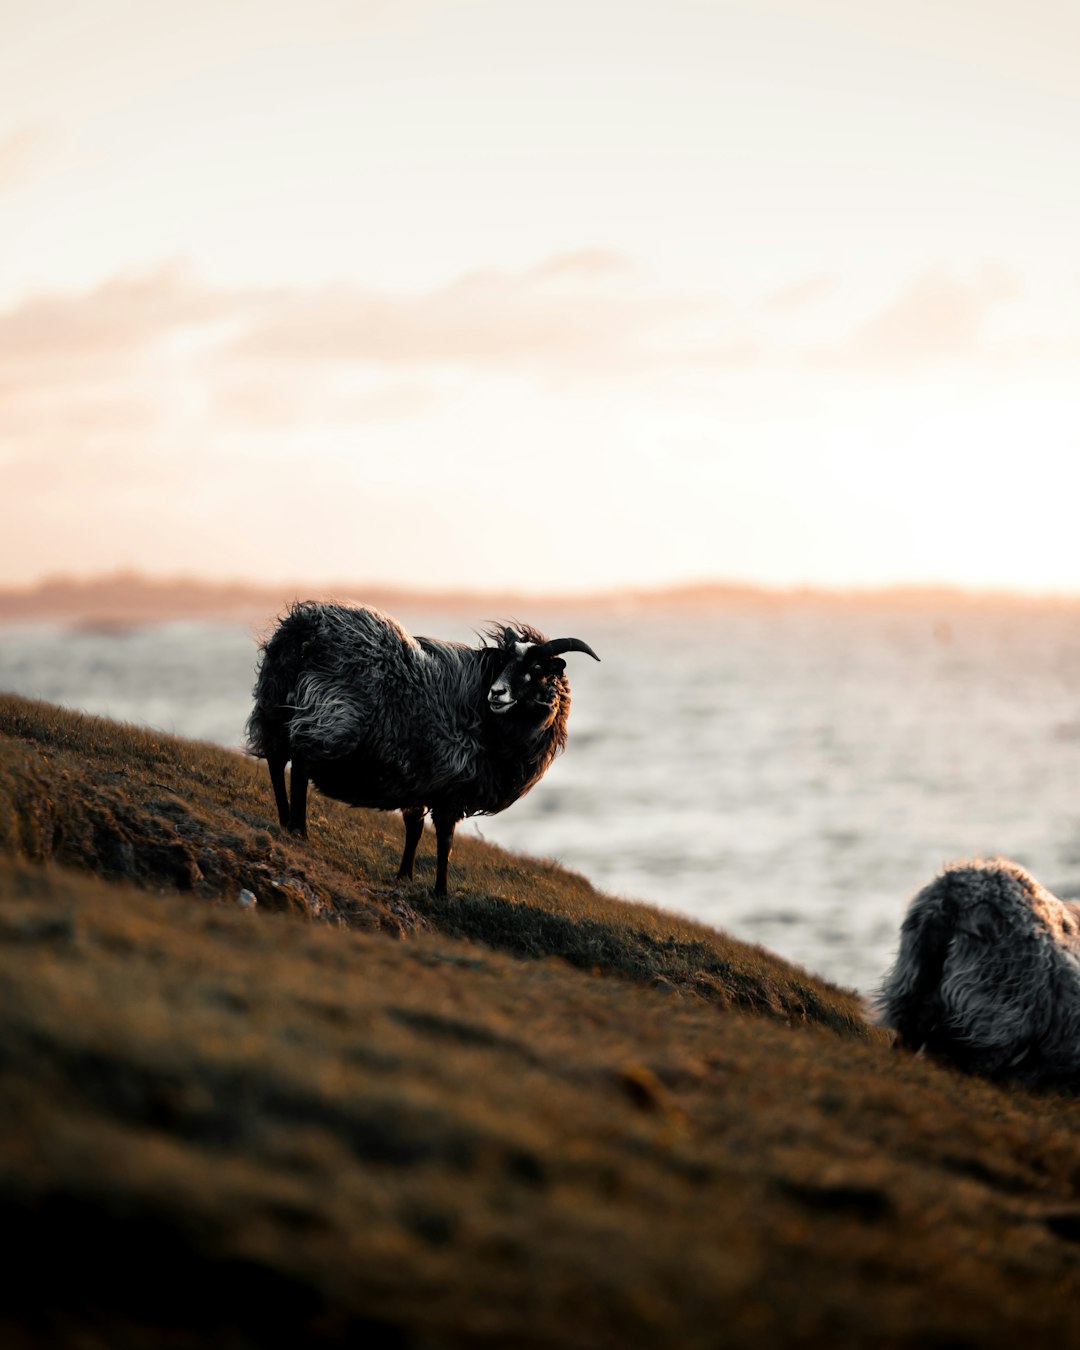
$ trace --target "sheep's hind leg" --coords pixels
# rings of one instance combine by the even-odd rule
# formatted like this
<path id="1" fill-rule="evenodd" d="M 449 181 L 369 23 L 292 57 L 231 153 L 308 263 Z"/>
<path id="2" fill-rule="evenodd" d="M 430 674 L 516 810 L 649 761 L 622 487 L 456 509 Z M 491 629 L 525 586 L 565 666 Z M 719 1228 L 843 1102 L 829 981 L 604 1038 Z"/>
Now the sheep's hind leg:
<path id="1" fill-rule="evenodd" d="M 404 850 L 396 879 L 412 880 L 415 856 L 422 835 L 425 807 L 402 809 L 405 832 Z"/>
<path id="2" fill-rule="evenodd" d="M 282 828 L 288 828 L 290 810 L 285 778 L 285 766 L 287 762 L 287 757 L 279 754 L 271 754 L 266 757 L 279 818 L 279 822 Z"/>
<path id="3" fill-rule="evenodd" d="M 454 833 L 459 817 L 433 813 L 433 822 L 435 826 L 437 843 L 437 868 L 434 894 L 439 897 L 446 897 L 448 893 L 447 888 L 448 866 L 452 850 Z"/>
<path id="4" fill-rule="evenodd" d="M 306 808 L 309 779 L 307 767 L 303 759 L 294 755 L 292 760 L 291 775 L 291 802 L 287 827 L 289 832 L 302 838 L 307 838 Z"/>

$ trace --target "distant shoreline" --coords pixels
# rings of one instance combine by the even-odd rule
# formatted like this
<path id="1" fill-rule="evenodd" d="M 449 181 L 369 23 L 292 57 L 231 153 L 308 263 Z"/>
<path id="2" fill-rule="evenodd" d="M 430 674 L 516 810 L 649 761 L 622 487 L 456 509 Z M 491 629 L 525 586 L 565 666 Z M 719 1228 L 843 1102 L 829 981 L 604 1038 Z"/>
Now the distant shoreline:
<path id="1" fill-rule="evenodd" d="M 91 628 L 172 620 L 214 618 L 259 622 L 272 618 L 296 598 L 334 598 L 371 603 L 392 612 L 400 608 L 466 611 L 485 617 L 504 616 L 531 609 L 602 610 L 618 613 L 703 612 L 720 609 L 887 609 L 936 612 L 979 610 L 1080 610 L 1080 595 L 1040 594 L 946 586 L 913 585 L 844 590 L 810 586 L 784 588 L 718 581 L 707 581 L 652 588 L 633 587 L 582 593 L 417 589 L 374 581 L 366 582 L 257 585 L 233 581 L 214 582 L 191 577 L 153 578 L 129 571 L 84 579 L 53 577 L 23 588 L 0 588 L 0 623 L 47 621 L 72 623 Z"/>

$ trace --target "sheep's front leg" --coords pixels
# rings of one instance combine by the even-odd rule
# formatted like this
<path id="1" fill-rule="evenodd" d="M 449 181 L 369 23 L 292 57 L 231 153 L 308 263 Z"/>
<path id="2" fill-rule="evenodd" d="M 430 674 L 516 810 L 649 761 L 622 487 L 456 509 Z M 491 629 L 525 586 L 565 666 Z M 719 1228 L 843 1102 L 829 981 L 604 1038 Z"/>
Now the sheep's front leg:
<path id="1" fill-rule="evenodd" d="M 405 832 L 404 850 L 396 879 L 412 880 L 415 856 L 422 835 L 425 807 L 402 809 Z"/>
<path id="2" fill-rule="evenodd" d="M 433 822 L 435 827 L 437 844 L 437 867 L 434 894 L 439 897 L 447 897 L 447 881 L 449 860 L 452 852 L 453 839 L 456 826 L 460 816 L 433 813 Z"/>
<path id="3" fill-rule="evenodd" d="M 291 801 L 288 820 L 288 828 L 291 833 L 302 838 L 307 838 L 306 810 L 309 776 L 306 764 L 303 759 L 294 755 L 292 759 L 291 774 Z"/>

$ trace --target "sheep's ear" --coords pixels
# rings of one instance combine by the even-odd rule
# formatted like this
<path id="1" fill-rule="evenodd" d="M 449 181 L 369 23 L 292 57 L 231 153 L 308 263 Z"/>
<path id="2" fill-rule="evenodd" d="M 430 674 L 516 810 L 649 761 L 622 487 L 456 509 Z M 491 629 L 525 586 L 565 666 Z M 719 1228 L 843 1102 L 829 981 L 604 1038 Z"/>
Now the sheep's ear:
<path id="1" fill-rule="evenodd" d="M 566 662 L 560 658 L 552 658 L 549 663 L 551 669 L 557 673 L 562 673 L 566 668 Z"/>
<path id="2" fill-rule="evenodd" d="M 511 627 L 508 626 L 504 628 L 503 639 L 505 645 L 510 646 L 516 644 L 518 640 L 517 635 Z"/>

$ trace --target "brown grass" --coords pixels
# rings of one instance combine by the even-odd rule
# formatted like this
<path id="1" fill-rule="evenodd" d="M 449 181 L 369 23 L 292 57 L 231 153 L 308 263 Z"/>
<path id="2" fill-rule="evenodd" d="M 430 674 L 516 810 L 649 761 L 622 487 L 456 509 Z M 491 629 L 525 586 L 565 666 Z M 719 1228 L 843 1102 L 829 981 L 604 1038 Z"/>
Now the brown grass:
<path id="1" fill-rule="evenodd" d="M 397 826 L 381 817 L 327 808 L 309 845 L 296 845 L 268 826 L 268 790 L 254 765 L 215 750 L 8 698 L 0 707 L 0 1102 L 0 1209 L 10 1241 L 0 1331 L 3 1346 L 248 1346 L 321 1343 L 395 1347 L 546 1346 L 1000 1345 L 1070 1343 L 1080 1285 L 1080 1104 L 995 1087 L 895 1052 L 861 1020 L 855 1000 L 756 948 L 596 893 L 584 879 L 464 840 L 455 898 L 436 906 L 424 886 L 395 887 Z M 256 912 L 232 903 L 241 885 L 259 894 Z"/>

